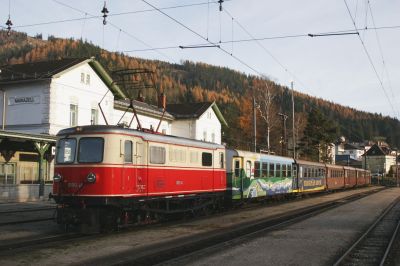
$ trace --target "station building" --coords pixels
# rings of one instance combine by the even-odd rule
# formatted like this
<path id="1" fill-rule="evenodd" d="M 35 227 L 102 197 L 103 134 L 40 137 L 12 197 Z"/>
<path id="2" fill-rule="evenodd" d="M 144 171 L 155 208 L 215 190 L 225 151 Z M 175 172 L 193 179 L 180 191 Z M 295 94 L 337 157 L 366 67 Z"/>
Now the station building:
<path id="1" fill-rule="evenodd" d="M 60 129 L 82 125 L 99 124 L 121 124 L 136 129 L 138 125 L 136 119 L 132 119 L 133 113 L 128 108 L 131 103 L 99 62 L 92 58 L 68 59 L 2 66 L 0 70 L 0 115 L 1 119 L 0 142 L 0 201 L 17 201 L 34 200 L 40 196 L 45 198 L 51 191 L 56 135 Z M 164 114 L 162 108 L 139 101 L 133 101 L 142 128 L 153 130 L 159 128 L 158 132 L 165 134 L 178 136 L 221 144 L 221 127 L 227 124 L 215 102 L 211 102 L 184 104 L 168 104 Z"/>

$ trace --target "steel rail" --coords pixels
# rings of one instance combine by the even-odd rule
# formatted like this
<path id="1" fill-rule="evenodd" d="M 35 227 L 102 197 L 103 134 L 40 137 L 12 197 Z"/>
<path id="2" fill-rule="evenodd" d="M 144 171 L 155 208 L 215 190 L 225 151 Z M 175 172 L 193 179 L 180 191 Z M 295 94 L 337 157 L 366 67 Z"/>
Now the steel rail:
<path id="1" fill-rule="evenodd" d="M 379 215 L 372 225 L 357 239 L 350 248 L 348 248 L 346 252 L 334 263 L 334 266 L 338 266 L 345 262 L 345 261 L 351 254 L 360 245 L 363 240 L 365 240 L 380 223 L 384 217 L 386 217 L 389 212 L 398 204 L 400 203 L 400 197 L 397 197 L 391 204 L 385 208 L 383 212 Z M 385 250 L 385 259 L 387 255 L 386 253 L 389 253 L 388 248 L 390 248 L 389 244 Z M 381 264 L 379 265 L 382 265 L 382 260 L 381 258 Z M 399 226 L 398 224 L 397 227 Z"/>

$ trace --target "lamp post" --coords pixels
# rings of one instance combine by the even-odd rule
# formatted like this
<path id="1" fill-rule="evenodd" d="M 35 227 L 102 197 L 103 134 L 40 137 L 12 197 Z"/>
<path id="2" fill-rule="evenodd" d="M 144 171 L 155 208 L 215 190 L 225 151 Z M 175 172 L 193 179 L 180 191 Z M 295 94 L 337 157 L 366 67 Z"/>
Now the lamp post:
<path id="1" fill-rule="evenodd" d="M 292 136 L 293 154 L 293 158 L 296 159 L 296 147 L 295 130 L 295 117 L 294 100 L 294 83 L 292 80 L 291 84 L 292 100 Z"/>

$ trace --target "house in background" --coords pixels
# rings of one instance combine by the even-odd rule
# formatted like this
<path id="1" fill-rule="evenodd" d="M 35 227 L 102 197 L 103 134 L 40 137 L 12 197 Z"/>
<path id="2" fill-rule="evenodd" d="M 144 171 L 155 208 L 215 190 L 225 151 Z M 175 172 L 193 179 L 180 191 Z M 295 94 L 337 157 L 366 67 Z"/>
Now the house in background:
<path id="1" fill-rule="evenodd" d="M 167 111 L 175 117 L 172 123 L 172 129 L 171 134 L 173 135 L 210 142 L 221 144 L 221 125 L 228 126 L 218 107 L 215 102 L 201 102 L 199 103 L 171 104 L 167 104 Z"/>
<path id="2" fill-rule="evenodd" d="M 367 152 L 363 155 L 364 160 L 362 160 L 363 164 L 363 168 L 367 169 L 371 171 L 372 175 L 386 175 L 389 171 L 392 165 L 396 165 L 396 152 L 391 150 L 387 144 L 382 143 L 378 143 L 373 145 L 369 150 L 365 151 Z"/>
<path id="3" fill-rule="evenodd" d="M 118 87 L 104 68 L 93 58 L 87 59 L 68 59 L 2 66 L 0 70 L 0 114 L 3 130 L 0 135 L 0 200 L 12 200 L 10 195 L 16 195 L 17 200 L 31 199 L 31 194 L 46 196 L 51 189 L 55 140 L 55 135 L 62 129 L 81 125 L 100 124 L 123 125 L 135 129 L 139 127 L 136 118 L 132 119 L 133 115 L 132 111 L 128 108 L 131 102 L 125 99 L 124 92 Z M 158 131 L 163 134 L 173 135 L 212 142 L 221 143 L 221 124 L 227 124 L 214 101 L 210 103 L 180 104 L 169 105 L 165 114 L 162 108 L 139 101 L 133 101 L 142 128 Z M 31 186 L 31 189 L 22 189 L 22 185 Z M 40 193 L 34 192 L 36 187 Z M 45 181 L 50 184 L 44 186 Z M 37 188 L 38 183 L 42 185 Z M 20 191 L 29 191 L 25 193 Z"/>
<path id="4" fill-rule="evenodd" d="M 367 149 L 371 148 L 363 143 L 347 143 L 343 142 L 345 143 L 340 143 L 337 147 L 335 158 L 336 158 L 336 164 L 340 165 L 356 167 L 358 168 L 362 168 L 362 165 L 363 155 Z"/>

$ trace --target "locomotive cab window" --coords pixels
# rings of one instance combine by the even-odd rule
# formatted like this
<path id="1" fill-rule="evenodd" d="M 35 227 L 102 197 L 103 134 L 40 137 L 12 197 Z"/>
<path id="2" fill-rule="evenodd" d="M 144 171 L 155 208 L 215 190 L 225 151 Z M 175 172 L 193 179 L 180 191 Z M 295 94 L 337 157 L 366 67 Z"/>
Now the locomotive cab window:
<path id="1" fill-rule="evenodd" d="M 56 159 L 57 163 L 64 164 L 69 163 L 73 163 L 75 159 L 76 143 L 76 139 L 74 138 L 66 138 L 64 139 L 60 139 L 57 146 L 57 154 Z"/>
<path id="2" fill-rule="evenodd" d="M 97 163 L 102 162 L 103 158 L 104 143 L 104 139 L 103 138 L 95 137 L 84 137 L 86 138 L 81 138 L 79 141 L 78 158 L 78 162 L 81 163 Z"/>
<path id="3" fill-rule="evenodd" d="M 202 166 L 212 166 L 212 153 L 203 152 L 202 155 Z"/>

